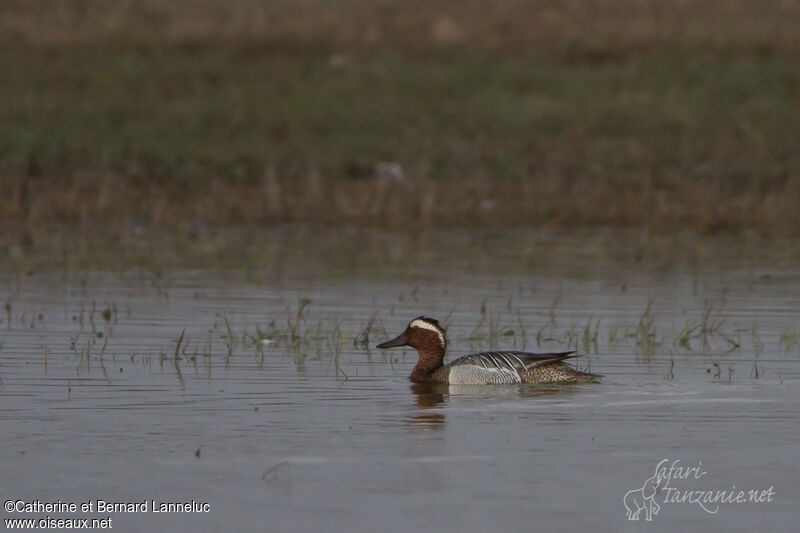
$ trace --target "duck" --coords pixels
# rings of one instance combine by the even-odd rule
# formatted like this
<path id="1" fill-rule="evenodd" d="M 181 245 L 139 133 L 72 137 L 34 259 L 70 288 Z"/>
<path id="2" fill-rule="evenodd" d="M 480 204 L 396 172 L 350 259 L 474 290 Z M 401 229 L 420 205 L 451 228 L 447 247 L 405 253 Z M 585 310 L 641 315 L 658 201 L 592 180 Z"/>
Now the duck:
<path id="1" fill-rule="evenodd" d="M 577 370 L 563 361 L 582 356 L 573 351 L 546 353 L 535 353 L 516 351 L 492 351 L 466 355 L 444 365 L 444 360 L 447 344 L 446 333 L 437 320 L 423 315 L 413 319 L 399 336 L 377 345 L 379 349 L 408 346 L 417 350 L 419 359 L 410 376 L 411 382 L 459 385 L 486 385 L 532 383 L 579 383 L 593 381 L 603 376 Z"/>

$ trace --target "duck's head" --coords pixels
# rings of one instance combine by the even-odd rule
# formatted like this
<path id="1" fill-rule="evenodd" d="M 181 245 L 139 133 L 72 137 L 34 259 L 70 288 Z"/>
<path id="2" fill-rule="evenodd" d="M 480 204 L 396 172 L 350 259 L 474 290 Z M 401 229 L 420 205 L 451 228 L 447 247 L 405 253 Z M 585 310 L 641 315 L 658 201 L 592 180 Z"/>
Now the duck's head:
<path id="1" fill-rule="evenodd" d="M 446 345 L 446 340 L 445 331 L 439 324 L 437 320 L 423 316 L 420 316 L 411 321 L 406 328 L 404 332 L 395 338 L 377 345 L 377 348 L 388 348 L 400 346 L 409 346 L 416 349 L 421 354 L 426 353 L 435 354 L 443 356 Z"/>

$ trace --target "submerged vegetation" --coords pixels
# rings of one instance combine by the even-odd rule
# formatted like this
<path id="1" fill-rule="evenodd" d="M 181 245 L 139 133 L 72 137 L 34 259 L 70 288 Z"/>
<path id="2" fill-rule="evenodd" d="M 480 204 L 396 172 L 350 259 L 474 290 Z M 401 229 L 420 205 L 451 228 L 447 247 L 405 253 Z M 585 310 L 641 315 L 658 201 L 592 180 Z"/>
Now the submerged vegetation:
<path id="1" fill-rule="evenodd" d="M 532 5 L 506 0 L 494 3 L 323 1 L 287 2 L 67 2 L 49 1 L 6 5 L 0 14 L 0 81 L 5 95 L 0 107 L 0 223 L 5 241 L 35 242 L 63 227 L 79 227 L 126 238 L 150 226 L 191 233 L 204 225 L 288 222 L 336 222 L 395 225 L 647 226 L 652 229 L 748 230 L 797 235 L 800 198 L 800 121 L 792 119 L 799 97 L 800 11 L 792 2 L 729 2 L 705 0 L 659 5 L 629 0 Z"/>

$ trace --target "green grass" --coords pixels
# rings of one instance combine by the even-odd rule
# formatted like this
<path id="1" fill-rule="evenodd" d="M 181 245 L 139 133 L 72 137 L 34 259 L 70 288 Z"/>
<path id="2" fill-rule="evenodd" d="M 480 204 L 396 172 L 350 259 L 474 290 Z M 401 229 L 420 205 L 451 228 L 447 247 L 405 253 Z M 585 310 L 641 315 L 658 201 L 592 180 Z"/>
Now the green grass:
<path id="1" fill-rule="evenodd" d="M 800 105 L 799 10 L 785 2 L 733 5 L 717 0 L 700 0 L 675 6 L 644 6 L 636 0 L 611 0 L 600 11 L 591 0 L 525 8 L 513 0 L 489 4 L 469 1 L 456 11 L 449 0 L 374 3 L 364 1 L 254 2 L 108 2 L 70 5 L 48 0 L 43 4 L 16 3 L 0 14 L 0 213 L 7 240 L 29 242 L 66 222 L 111 228 L 122 236 L 141 220 L 179 229 L 190 221 L 222 226 L 240 223 L 303 222 L 594 227 L 600 225 L 798 233 L 800 194 L 800 121 L 793 119 Z M 376 167 L 385 162 L 399 164 L 407 184 L 381 183 Z"/>
<path id="2" fill-rule="evenodd" d="M 690 176 L 714 181 L 720 188 L 762 185 L 799 174 L 800 156 L 792 139 L 800 138 L 800 123 L 786 114 L 800 103 L 800 71 L 791 61 L 751 57 L 711 58 L 676 52 L 599 65 L 561 64 L 536 56 L 503 58 L 453 54 L 423 59 L 387 54 L 356 54 L 342 70 L 328 66 L 328 56 L 217 52 L 193 53 L 179 50 L 106 52 L 72 48 L 65 51 L 0 50 L 0 81 L 7 96 L 0 105 L 0 170 L 7 178 L 31 174 L 66 175 L 82 172 L 108 173 L 116 177 L 194 181 L 218 178 L 252 183 L 261 180 L 266 166 L 275 166 L 280 180 L 305 176 L 313 167 L 330 180 L 367 177 L 379 161 L 398 161 L 408 176 L 441 180 L 472 178 L 536 179 L 554 174 L 564 179 L 679 181 Z"/>

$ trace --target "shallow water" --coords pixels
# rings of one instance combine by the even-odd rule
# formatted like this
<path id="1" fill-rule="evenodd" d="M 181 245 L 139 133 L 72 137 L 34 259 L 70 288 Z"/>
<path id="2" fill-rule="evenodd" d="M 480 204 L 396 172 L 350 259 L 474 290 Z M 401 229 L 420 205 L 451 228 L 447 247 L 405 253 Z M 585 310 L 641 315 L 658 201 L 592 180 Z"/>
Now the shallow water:
<path id="1" fill-rule="evenodd" d="M 124 531 L 173 530 L 177 531 L 412 530 L 429 526 L 444 531 L 623 530 L 639 528 L 643 522 L 627 521 L 623 497 L 646 481 L 664 458 L 706 473 L 698 479 L 672 479 L 668 486 L 678 490 L 774 489 L 770 502 L 722 504 L 713 515 L 694 503 L 664 503 L 665 489 L 655 497 L 661 508 L 649 526 L 663 532 L 682 529 L 791 531 L 797 523 L 800 423 L 800 277 L 793 258 L 774 260 L 717 246 L 673 261 L 643 259 L 634 247 L 595 246 L 584 240 L 546 241 L 517 252 L 500 238 L 458 249 L 465 235 L 438 234 L 419 240 L 378 235 L 370 238 L 386 259 L 364 263 L 296 251 L 313 243 L 276 246 L 275 261 L 235 268 L 192 268 L 184 262 L 156 271 L 132 265 L 114 272 L 41 268 L 24 275 L 17 266 L 6 268 L 0 327 L 0 485 L 4 501 L 208 502 L 209 513 L 4 513 L 3 518 L 111 518 L 113 528 Z M 601 382 L 570 386 L 420 387 L 406 380 L 417 357 L 409 350 L 379 351 L 373 345 L 399 333 L 410 319 L 424 313 L 448 324 L 449 357 L 496 347 L 541 351 L 572 348 L 588 355 L 577 365 L 605 375 Z"/>

